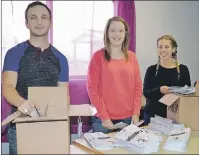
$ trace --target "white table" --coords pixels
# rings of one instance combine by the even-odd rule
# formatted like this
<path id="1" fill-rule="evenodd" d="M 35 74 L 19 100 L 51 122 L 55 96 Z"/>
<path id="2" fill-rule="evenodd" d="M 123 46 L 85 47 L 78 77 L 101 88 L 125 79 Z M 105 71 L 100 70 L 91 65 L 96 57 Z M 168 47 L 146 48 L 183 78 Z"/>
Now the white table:
<path id="1" fill-rule="evenodd" d="M 192 131 L 191 134 L 188 145 L 187 147 L 188 151 L 184 153 L 183 154 L 199 154 L 199 131 Z M 133 154 L 133 152 L 129 152 L 129 151 L 123 148 L 113 148 L 115 149 L 107 150 L 100 150 L 101 154 Z M 75 144 L 73 145 L 71 145 L 71 154 L 89 154 L 93 153 L 87 150 L 86 152 L 85 149 L 80 146 L 80 147 Z M 160 146 L 160 148 L 158 152 L 152 154 L 181 154 L 183 153 L 178 152 L 168 151 L 161 149 L 167 137 L 165 135 L 164 138 Z M 86 148 L 89 148 L 87 149 L 91 150 L 93 149 L 89 146 L 88 145 L 85 140 L 82 139 L 78 139 L 77 142 Z M 112 134 L 107 134 L 110 136 L 114 136 L 115 133 L 110 133 Z M 93 154 L 95 154 L 94 151 Z"/>

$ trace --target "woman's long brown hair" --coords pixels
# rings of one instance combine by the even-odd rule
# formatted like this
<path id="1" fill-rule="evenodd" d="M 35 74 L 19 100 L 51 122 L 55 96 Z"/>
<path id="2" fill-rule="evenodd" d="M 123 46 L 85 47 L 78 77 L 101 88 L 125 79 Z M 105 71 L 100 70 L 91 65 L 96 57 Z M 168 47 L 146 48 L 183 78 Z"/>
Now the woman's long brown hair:
<path id="1" fill-rule="evenodd" d="M 108 37 L 108 33 L 110 25 L 112 21 L 118 21 L 124 24 L 125 30 L 125 38 L 122 44 L 122 50 L 124 54 L 126 60 L 128 60 L 128 54 L 129 38 L 129 29 L 128 25 L 125 20 L 121 17 L 117 16 L 110 18 L 107 22 L 104 33 L 104 40 L 105 50 L 104 48 L 105 55 L 104 55 L 106 60 L 109 61 L 110 61 L 111 57 L 110 41 Z"/>

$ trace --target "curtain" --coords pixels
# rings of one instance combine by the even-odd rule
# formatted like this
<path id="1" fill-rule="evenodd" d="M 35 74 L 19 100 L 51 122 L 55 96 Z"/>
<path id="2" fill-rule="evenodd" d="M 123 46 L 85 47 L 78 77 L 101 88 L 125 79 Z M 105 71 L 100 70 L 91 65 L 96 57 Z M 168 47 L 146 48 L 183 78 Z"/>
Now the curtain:
<path id="1" fill-rule="evenodd" d="M 109 18 L 113 17 L 114 13 L 113 12 L 113 5 L 112 1 L 57 1 L 53 1 L 53 16 L 54 14 L 53 23 L 53 45 L 59 50 L 67 57 L 69 64 L 69 68 L 70 68 L 69 72 L 70 76 L 77 76 L 86 75 L 89 62 L 92 54 L 104 46 L 103 41 L 103 33 L 106 23 Z"/>
<path id="2" fill-rule="evenodd" d="M 120 16 L 120 17 L 124 18 L 124 20 L 128 23 L 129 27 L 130 35 L 129 50 L 134 51 L 132 52 L 136 52 L 136 16 L 135 5 L 134 0 L 130 0 L 118 1 L 115 0 L 113 1 L 114 5 L 114 13 L 116 16 Z"/>
<path id="3" fill-rule="evenodd" d="M 51 1 L 46 1 L 46 5 L 48 6 L 51 11 L 52 18 L 52 22 L 49 32 L 49 41 L 52 45 L 53 43 L 53 1 L 49 0 Z"/>

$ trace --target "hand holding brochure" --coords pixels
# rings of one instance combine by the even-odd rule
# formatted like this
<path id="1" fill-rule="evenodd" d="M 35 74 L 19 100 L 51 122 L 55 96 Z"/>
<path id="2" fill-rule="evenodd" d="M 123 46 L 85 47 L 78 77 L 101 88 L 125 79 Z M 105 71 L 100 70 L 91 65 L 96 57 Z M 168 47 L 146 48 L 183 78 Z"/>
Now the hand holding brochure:
<path id="1" fill-rule="evenodd" d="M 127 125 L 128 127 L 128 124 L 121 122 L 114 124 L 113 127 L 115 129 L 122 129 L 126 127 Z"/>
<path id="2" fill-rule="evenodd" d="M 113 127 L 115 129 L 122 129 L 128 126 L 128 124 L 121 122 L 114 124 Z M 139 126 L 145 121 L 142 120 L 140 121 L 139 122 L 135 124 L 135 126 Z"/>
<path id="3" fill-rule="evenodd" d="M 110 137 L 105 134 L 101 132 L 96 132 L 94 133 L 85 133 L 83 137 L 84 137 L 84 138 L 88 143 L 89 145 L 90 143 L 91 147 L 99 150 L 107 150 L 115 148 L 113 147 L 117 147 L 121 146 L 118 142 L 119 140 L 113 137 Z"/>
<path id="4" fill-rule="evenodd" d="M 183 95 L 190 94 L 191 94 L 195 92 L 195 87 L 190 87 L 186 85 L 183 87 L 177 86 L 173 86 L 169 87 L 170 92 L 174 93 L 185 94 Z"/>

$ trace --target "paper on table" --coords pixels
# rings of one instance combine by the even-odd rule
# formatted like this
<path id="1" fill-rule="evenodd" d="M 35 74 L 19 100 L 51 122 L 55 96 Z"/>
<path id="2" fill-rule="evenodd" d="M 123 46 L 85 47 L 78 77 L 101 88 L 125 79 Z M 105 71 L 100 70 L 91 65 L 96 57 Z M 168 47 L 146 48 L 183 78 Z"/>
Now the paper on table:
<path id="1" fill-rule="evenodd" d="M 160 142 L 162 141 L 162 136 L 156 135 L 151 132 L 147 131 L 148 130 L 138 128 L 138 127 L 133 124 L 132 124 L 128 126 L 114 136 L 115 138 L 120 139 L 119 143 L 129 150 L 134 152 L 135 153 L 148 153 L 157 152 L 159 149 Z"/>
<path id="2" fill-rule="evenodd" d="M 84 138 L 89 145 L 93 147 L 92 148 L 99 150 L 107 150 L 112 149 L 116 147 L 122 147 L 126 148 L 135 153 L 148 153 L 157 152 L 159 149 L 160 142 L 162 141 L 162 136 L 156 135 L 151 132 L 148 131 L 140 128 L 133 124 L 131 124 L 124 128 L 113 137 L 109 137 L 109 136 L 101 132 L 90 133 L 86 133 L 84 134 Z M 143 123 L 143 121 L 142 121 L 137 124 Z"/>
<path id="3" fill-rule="evenodd" d="M 172 120 L 165 118 L 155 115 L 155 117 L 150 118 L 150 124 L 148 126 L 148 130 L 159 133 L 160 134 L 162 134 L 169 135 L 172 130 L 175 129 L 182 129 L 184 128 L 184 124 L 182 124 L 175 122 Z"/>
<path id="4" fill-rule="evenodd" d="M 87 152 L 73 145 L 70 145 L 70 154 L 89 154 Z"/>
<path id="5" fill-rule="evenodd" d="M 165 145 L 164 143 L 163 149 L 173 151 L 186 152 L 187 150 L 187 144 L 190 136 L 191 130 L 190 128 L 185 128 L 183 129 L 175 129 L 171 131 L 171 133 L 167 139 Z"/>
<path id="6" fill-rule="evenodd" d="M 117 147 L 121 146 L 118 142 L 119 140 L 113 137 L 110 137 L 105 134 L 101 132 L 96 132 L 94 133 L 85 133 L 84 136 L 83 136 L 86 141 L 90 144 L 92 148 L 99 150 L 107 150 L 115 148 L 113 147 Z"/>
<path id="7" fill-rule="evenodd" d="M 128 127 L 128 124 L 121 122 L 114 124 L 113 127 L 115 129 L 122 129 L 126 127 L 127 125 Z"/>

